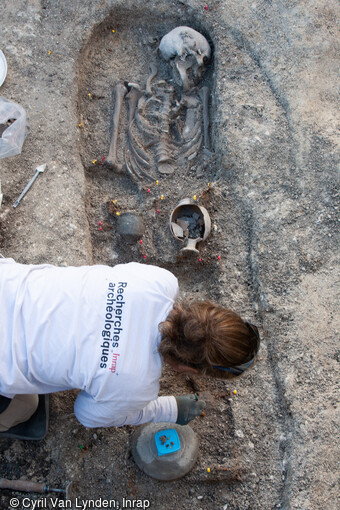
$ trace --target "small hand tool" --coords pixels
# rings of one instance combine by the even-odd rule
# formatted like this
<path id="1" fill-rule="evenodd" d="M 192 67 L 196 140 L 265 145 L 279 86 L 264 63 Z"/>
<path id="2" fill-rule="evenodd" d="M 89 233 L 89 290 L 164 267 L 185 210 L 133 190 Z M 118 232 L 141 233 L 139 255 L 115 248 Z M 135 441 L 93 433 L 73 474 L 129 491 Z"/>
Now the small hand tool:
<path id="1" fill-rule="evenodd" d="M 13 205 L 13 208 L 16 208 L 20 202 L 21 200 L 30 188 L 37 177 L 40 173 L 44 172 L 45 168 L 46 168 L 46 164 L 44 164 L 39 166 L 38 166 L 35 171 L 35 173 L 33 177 L 29 182 L 19 197 Z"/>
<path id="2" fill-rule="evenodd" d="M 62 489 L 52 488 L 42 483 L 33 482 L 25 480 L 9 480 L 2 478 L 0 480 L 0 489 L 9 489 L 17 491 L 43 493 L 54 492 L 66 494 L 67 489 Z"/>

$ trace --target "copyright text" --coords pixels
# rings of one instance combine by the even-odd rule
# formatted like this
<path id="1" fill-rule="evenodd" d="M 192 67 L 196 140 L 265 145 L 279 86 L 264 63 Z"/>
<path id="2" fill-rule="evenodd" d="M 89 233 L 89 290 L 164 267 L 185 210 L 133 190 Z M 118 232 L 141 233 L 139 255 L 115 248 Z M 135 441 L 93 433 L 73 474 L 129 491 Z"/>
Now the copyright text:
<path id="1" fill-rule="evenodd" d="M 73 501 L 67 499 L 63 500 L 58 498 L 45 497 L 35 500 L 26 497 L 21 500 L 17 498 L 11 498 L 10 503 L 10 507 L 13 509 L 23 509 L 36 510 L 41 509 L 45 510 L 52 509 L 75 509 L 80 510 L 101 509 L 126 509 L 131 508 L 138 509 L 140 508 L 145 509 L 150 508 L 150 501 L 148 500 L 123 498 L 122 501 L 101 498 L 95 499 L 84 500 L 77 498 Z"/>

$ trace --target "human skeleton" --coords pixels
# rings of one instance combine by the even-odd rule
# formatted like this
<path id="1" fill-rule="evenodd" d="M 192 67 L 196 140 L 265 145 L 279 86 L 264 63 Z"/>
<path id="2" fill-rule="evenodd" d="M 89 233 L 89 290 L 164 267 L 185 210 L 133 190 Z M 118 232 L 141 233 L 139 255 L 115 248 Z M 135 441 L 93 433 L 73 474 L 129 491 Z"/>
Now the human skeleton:
<path id="1" fill-rule="evenodd" d="M 162 58 L 169 62 L 173 70 L 174 85 L 164 80 L 154 81 L 159 71 L 155 64 L 150 64 L 150 71 L 144 90 L 136 83 L 117 83 L 114 89 L 114 98 L 113 127 L 109 152 L 106 162 L 116 172 L 127 172 L 134 181 L 153 180 L 160 174 L 172 174 L 176 168 L 190 168 L 194 161 L 200 167 L 210 154 L 208 101 L 209 97 L 208 87 L 204 86 L 198 89 L 197 85 L 200 81 L 204 68 L 211 56 L 211 49 L 208 42 L 204 36 L 191 28 L 181 26 L 174 29 L 163 37 L 159 46 L 159 51 Z M 127 142 L 124 152 L 124 162 L 119 162 L 117 157 L 120 116 L 124 100 L 127 104 Z M 180 91 L 180 98 L 176 98 L 176 84 Z M 197 162 L 199 152 L 202 156 L 201 160 Z"/>

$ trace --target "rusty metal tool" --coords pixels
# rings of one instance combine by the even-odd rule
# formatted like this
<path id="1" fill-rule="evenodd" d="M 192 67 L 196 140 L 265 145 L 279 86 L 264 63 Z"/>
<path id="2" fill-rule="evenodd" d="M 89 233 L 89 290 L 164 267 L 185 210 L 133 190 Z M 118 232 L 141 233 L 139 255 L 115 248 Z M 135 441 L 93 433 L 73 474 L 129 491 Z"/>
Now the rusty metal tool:
<path id="1" fill-rule="evenodd" d="M 46 163 L 42 165 L 38 166 L 35 171 L 35 173 L 33 177 L 26 186 L 23 191 L 19 197 L 15 202 L 13 205 L 13 208 L 16 208 L 20 202 L 21 200 L 30 188 L 40 173 L 43 173 L 46 167 Z"/>
<path id="2" fill-rule="evenodd" d="M 51 488 L 48 486 L 42 483 L 33 482 L 24 480 L 11 480 L 0 478 L 0 489 L 8 489 L 17 491 L 28 492 L 44 493 L 53 492 L 59 493 L 66 494 L 66 490 L 64 489 Z"/>

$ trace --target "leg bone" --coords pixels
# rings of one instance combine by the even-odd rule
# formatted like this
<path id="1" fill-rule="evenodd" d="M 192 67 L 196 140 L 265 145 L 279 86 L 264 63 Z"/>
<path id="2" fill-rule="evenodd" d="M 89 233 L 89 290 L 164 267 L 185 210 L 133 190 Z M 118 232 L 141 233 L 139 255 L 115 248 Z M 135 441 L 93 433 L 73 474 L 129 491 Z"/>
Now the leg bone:
<path id="1" fill-rule="evenodd" d="M 208 87 L 204 86 L 200 91 L 200 96 L 202 100 L 203 108 L 203 125 L 204 143 L 204 147 L 209 150 L 210 150 L 209 132 L 209 110 L 208 106 L 209 98 L 209 91 Z"/>
<path id="2" fill-rule="evenodd" d="M 115 103 L 113 117 L 113 121 L 111 141 L 110 145 L 109 152 L 106 162 L 111 168 L 118 172 L 122 172 L 123 168 L 123 165 L 119 164 L 117 158 L 117 148 L 118 136 L 119 122 L 123 99 L 127 92 L 126 87 L 122 83 L 118 83 L 114 89 L 114 99 Z"/>

